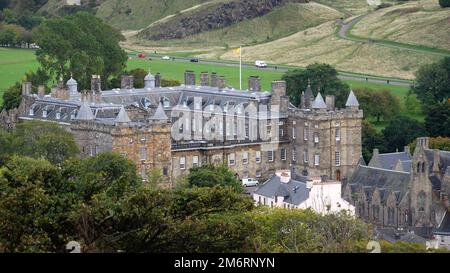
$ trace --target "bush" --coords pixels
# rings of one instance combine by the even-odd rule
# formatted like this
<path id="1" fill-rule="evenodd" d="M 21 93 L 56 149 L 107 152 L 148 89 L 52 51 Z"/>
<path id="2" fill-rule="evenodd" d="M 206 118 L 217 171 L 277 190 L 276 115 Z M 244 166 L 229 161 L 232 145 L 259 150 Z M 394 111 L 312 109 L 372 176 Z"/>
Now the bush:
<path id="1" fill-rule="evenodd" d="M 170 80 L 162 79 L 161 82 L 161 86 L 164 87 L 180 86 L 182 84 L 179 81 L 175 80 Z"/>
<path id="2" fill-rule="evenodd" d="M 449 7 L 450 7 L 450 0 L 439 0 L 439 2 L 440 6 L 444 8 Z"/>

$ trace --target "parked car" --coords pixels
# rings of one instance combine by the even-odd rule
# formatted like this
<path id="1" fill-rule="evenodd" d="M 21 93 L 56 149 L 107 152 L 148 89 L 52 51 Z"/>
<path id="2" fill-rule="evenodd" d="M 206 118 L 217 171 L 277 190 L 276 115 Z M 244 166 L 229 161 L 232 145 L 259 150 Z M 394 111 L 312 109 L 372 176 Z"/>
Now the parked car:
<path id="1" fill-rule="evenodd" d="M 163 56 L 162 59 L 165 60 L 170 60 L 170 57 L 168 56 Z"/>
<path id="2" fill-rule="evenodd" d="M 255 64 L 256 67 L 259 68 L 267 68 L 267 63 L 263 61 L 256 61 Z"/>
<path id="3" fill-rule="evenodd" d="M 140 58 L 146 58 L 146 55 L 144 54 L 137 54 L 137 57 Z"/>
<path id="4" fill-rule="evenodd" d="M 243 181 L 242 182 L 243 186 L 248 187 L 258 186 L 259 185 L 259 181 L 255 180 L 257 179 L 251 178 L 245 178 L 241 180 Z"/>
<path id="5" fill-rule="evenodd" d="M 190 62 L 199 62 L 199 59 L 197 58 L 192 58 L 191 57 Z"/>

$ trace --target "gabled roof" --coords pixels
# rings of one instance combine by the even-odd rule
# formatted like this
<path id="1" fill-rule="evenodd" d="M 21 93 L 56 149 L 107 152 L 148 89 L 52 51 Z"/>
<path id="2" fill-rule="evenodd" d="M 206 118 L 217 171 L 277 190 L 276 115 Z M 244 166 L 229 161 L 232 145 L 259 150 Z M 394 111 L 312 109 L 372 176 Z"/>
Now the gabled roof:
<path id="1" fill-rule="evenodd" d="M 152 120 L 168 120 L 168 118 L 166 114 L 165 113 L 162 103 L 160 102 L 157 109 L 155 113 L 151 119 Z"/>
<path id="2" fill-rule="evenodd" d="M 434 231 L 434 234 L 450 236 L 450 212 L 448 211 L 447 211 L 440 225 L 436 231 Z"/>
<path id="3" fill-rule="evenodd" d="M 408 172 L 410 171 L 408 164 L 410 164 L 411 160 L 411 156 L 406 152 L 398 152 L 396 153 L 391 153 L 379 154 L 377 159 L 374 155 L 374 157 L 371 161 L 369 165 L 369 166 L 382 168 L 383 169 L 394 170 L 399 160 L 403 163 L 404 161 L 405 163 L 406 170 L 404 167 L 403 171 Z M 376 160 L 373 163 L 372 160 Z M 375 164 L 376 161 L 378 161 L 376 165 Z"/>
<path id="4" fill-rule="evenodd" d="M 359 107 L 359 103 L 352 89 L 351 91 L 348 98 L 345 106 L 348 107 Z"/>
<path id="5" fill-rule="evenodd" d="M 327 106 L 320 92 L 319 92 L 317 96 L 312 105 L 312 108 L 315 109 L 326 109 L 327 107 Z"/>
<path id="6" fill-rule="evenodd" d="M 81 103 L 81 105 L 80 109 L 78 112 L 76 118 L 78 120 L 95 120 L 95 118 L 89 105 L 87 101 L 85 101 Z"/>
<path id="7" fill-rule="evenodd" d="M 280 177 L 274 174 L 270 179 L 259 187 L 255 192 L 255 194 L 271 198 L 273 198 L 278 195 L 279 196 L 284 196 L 285 198 L 284 202 L 289 203 L 295 205 L 299 205 L 308 199 L 310 191 L 307 187 L 305 183 L 291 179 L 289 183 L 285 183 L 281 182 Z"/>
<path id="8" fill-rule="evenodd" d="M 131 121 L 124 107 L 122 106 L 120 111 L 115 120 L 115 123 L 127 123 L 131 122 Z"/>

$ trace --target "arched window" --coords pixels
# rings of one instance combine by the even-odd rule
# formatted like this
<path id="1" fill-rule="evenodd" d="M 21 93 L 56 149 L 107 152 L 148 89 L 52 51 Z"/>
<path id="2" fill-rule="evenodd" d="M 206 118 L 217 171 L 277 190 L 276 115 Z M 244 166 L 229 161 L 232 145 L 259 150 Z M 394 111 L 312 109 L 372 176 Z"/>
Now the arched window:
<path id="1" fill-rule="evenodd" d="M 417 203 L 418 209 L 419 211 L 423 211 L 425 210 L 425 206 L 426 196 L 424 192 L 422 191 L 418 194 Z"/>
<path id="2" fill-rule="evenodd" d="M 422 173 L 425 173 L 425 162 L 422 162 Z"/>
<path id="3" fill-rule="evenodd" d="M 418 162 L 417 165 L 417 173 L 420 173 L 420 164 L 422 163 Z"/>

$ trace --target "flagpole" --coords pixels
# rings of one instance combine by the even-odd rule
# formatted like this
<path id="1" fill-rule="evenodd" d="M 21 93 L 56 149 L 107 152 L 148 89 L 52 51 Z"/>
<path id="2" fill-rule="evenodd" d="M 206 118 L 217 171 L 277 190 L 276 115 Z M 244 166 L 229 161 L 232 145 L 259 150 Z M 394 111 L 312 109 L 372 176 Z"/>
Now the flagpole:
<path id="1" fill-rule="evenodd" d="M 242 90 L 242 46 L 240 46 L 240 90 Z"/>

